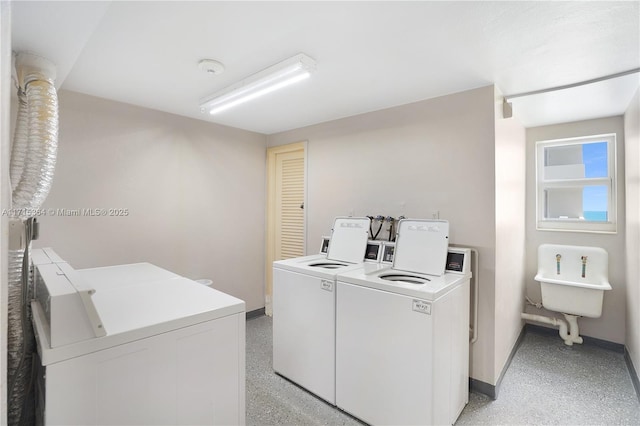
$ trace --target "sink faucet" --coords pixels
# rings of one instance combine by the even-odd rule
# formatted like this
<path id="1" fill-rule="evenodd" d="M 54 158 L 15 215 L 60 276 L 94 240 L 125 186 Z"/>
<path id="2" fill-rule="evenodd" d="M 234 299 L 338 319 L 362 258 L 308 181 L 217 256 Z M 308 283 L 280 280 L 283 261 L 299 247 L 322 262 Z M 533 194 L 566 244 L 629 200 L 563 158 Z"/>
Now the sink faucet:
<path id="1" fill-rule="evenodd" d="M 582 266 L 582 275 L 581 273 L 582 278 L 585 278 L 586 272 L 586 270 L 587 256 L 581 256 Z"/>

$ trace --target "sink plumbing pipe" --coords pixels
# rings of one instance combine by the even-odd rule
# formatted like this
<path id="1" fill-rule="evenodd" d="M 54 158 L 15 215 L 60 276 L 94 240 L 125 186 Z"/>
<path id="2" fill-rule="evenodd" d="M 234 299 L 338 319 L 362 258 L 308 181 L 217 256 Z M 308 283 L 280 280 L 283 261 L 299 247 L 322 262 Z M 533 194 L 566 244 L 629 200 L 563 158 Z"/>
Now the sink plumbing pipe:
<path id="1" fill-rule="evenodd" d="M 33 384 L 35 345 L 28 302 L 31 297 L 29 252 L 31 240 L 37 238 L 37 228 L 34 217 L 47 196 L 51 187 L 57 154 L 58 138 L 58 100 L 54 82 L 56 74 L 55 65 L 46 59 L 30 53 L 21 52 L 14 55 L 18 98 L 18 108 L 9 168 L 12 192 L 10 214 L 8 309 L 8 334 L 7 385 L 8 424 L 32 424 L 34 419 Z"/>
<path id="2" fill-rule="evenodd" d="M 549 317 L 541 315 L 525 313 L 521 313 L 521 318 L 524 320 L 529 320 L 548 324 L 559 327 L 559 334 L 566 345 L 571 346 L 575 343 L 582 344 L 583 342 L 583 338 L 579 336 L 579 329 L 577 321 L 578 316 L 567 314 L 563 314 L 566 320 L 566 323 L 564 320 L 553 317 Z M 539 309 L 543 308 L 542 303 L 534 303 L 526 296 L 527 303 L 534 306 Z"/>

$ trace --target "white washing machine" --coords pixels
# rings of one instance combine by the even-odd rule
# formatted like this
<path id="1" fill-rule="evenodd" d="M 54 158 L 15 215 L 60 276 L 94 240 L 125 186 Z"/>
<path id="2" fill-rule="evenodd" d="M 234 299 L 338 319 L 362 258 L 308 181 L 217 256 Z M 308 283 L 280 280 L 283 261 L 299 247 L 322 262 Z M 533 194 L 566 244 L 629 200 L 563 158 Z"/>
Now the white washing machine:
<path id="1" fill-rule="evenodd" d="M 276 372 L 305 388 L 335 406 L 335 277 L 338 272 L 356 269 L 376 270 L 381 267 L 379 261 L 381 250 L 381 242 L 368 242 L 369 218 L 336 218 L 334 224 L 327 253 L 278 261 L 273 263 L 273 367 Z M 365 256 L 371 258 L 371 262 L 364 262 Z"/>
<path id="2" fill-rule="evenodd" d="M 38 424 L 53 425 L 106 425 L 245 424 L 245 305 L 243 301 L 148 263 L 76 270 L 57 256 L 51 249 L 33 250 L 35 299 L 32 303 L 33 319 L 40 365 L 36 387 Z"/>
<path id="3" fill-rule="evenodd" d="M 405 220 L 399 222 L 393 267 L 370 272 L 365 270 L 345 271 L 337 275 L 336 334 L 336 406 L 368 423 L 378 425 L 453 424 L 468 400 L 470 249 L 448 248 L 448 222 Z"/>

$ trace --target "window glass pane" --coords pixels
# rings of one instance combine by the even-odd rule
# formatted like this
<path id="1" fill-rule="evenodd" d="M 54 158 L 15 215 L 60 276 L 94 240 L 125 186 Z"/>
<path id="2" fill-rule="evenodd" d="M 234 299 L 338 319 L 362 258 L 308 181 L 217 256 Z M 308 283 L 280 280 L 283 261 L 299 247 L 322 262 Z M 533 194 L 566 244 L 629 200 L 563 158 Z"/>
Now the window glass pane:
<path id="1" fill-rule="evenodd" d="M 576 179 L 585 177 L 585 169 L 583 159 L 582 144 L 574 144 L 572 145 L 566 145 L 545 147 L 544 152 L 544 171 L 545 179 Z"/>
<path id="2" fill-rule="evenodd" d="M 582 145 L 583 157 L 585 168 L 585 177 L 589 178 L 596 177 L 608 177 L 608 165 L 607 142 L 597 142 L 595 143 L 586 143 Z"/>
<path id="3" fill-rule="evenodd" d="M 583 187 L 577 188 L 559 188 L 547 189 L 545 192 L 545 219 L 580 219 L 583 215 Z"/>
<path id="4" fill-rule="evenodd" d="M 550 180 L 557 179 L 572 179 L 589 178 L 608 177 L 607 142 L 594 142 L 596 143 L 573 144 L 545 147 L 544 150 L 544 179 Z"/>
<path id="5" fill-rule="evenodd" d="M 594 221 L 607 221 L 608 215 L 607 207 L 608 203 L 608 191 L 606 186 L 588 186 L 583 189 L 583 213 L 585 220 Z"/>
<path id="6" fill-rule="evenodd" d="M 545 212 L 544 219 L 578 219 L 590 221 L 597 221 L 606 222 L 608 219 L 608 190 L 607 186 L 584 186 L 586 187 L 566 188 L 550 188 L 545 191 L 545 197 L 544 204 Z"/>

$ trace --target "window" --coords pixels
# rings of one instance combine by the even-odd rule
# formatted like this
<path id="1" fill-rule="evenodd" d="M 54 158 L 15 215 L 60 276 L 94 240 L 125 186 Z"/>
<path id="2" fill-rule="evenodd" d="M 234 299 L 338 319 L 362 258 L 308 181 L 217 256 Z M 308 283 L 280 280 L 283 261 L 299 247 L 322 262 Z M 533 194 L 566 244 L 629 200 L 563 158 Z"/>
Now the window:
<path id="1" fill-rule="evenodd" d="M 536 142 L 537 188 L 537 230 L 551 230 L 616 233 L 615 134 L 593 136 L 558 140 Z"/>

